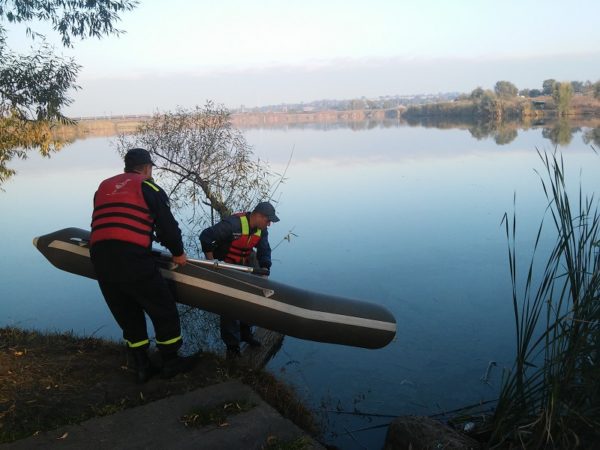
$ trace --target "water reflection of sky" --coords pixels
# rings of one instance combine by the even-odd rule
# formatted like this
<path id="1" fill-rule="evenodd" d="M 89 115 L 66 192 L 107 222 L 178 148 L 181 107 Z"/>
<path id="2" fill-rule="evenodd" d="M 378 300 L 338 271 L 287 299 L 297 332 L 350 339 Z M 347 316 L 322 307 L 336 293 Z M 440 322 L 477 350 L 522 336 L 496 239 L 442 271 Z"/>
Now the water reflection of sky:
<path id="1" fill-rule="evenodd" d="M 5 324 L 45 329 L 74 330 L 78 332 L 118 338 L 120 334 L 102 299 L 95 282 L 65 273 L 61 273 L 47 262 L 32 245 L 32 238 L 50 231 L 70 226 L 89 228 L 92 198 L 99 181 L 115 172 L 115 164 L 120 165 L 119 158 L 107 145 L 106 139 L 89 139 L 75 142 L 47 159 L 34 152 L 28 152 L 28 159 L 11 161 L 9 166 L 17 171 L 16 175 L 3 185 L 5 192 L 0 194 L 0 201 L 3 211 L 0 221 L 0 230 L 5 238 L 2 247 L 7 258 L 0 259 L 0 270 L 3 275 L 0 287 L 0 296 L 3 300 L 0 309 L 0 323 Z"/>
<path id="2" fill-rule="evenodd" d="M 253 131 L 246 136 L 268 159 L 285 165 L 292 144 L 295 150 L 279 207 L 282 222 L 273 227 L 272 236 L 291 229 L 300 237 L 277 248 L 275 274 L 284 281 L 319 290 L 381 302 L 394 311 L 399 325 L 397 340 L 386 348 L 374 352 L 303 342 L 288 338 L 285 347 L 268 367 L 280 371 L 315 406 L 329 397 L 333 406 L 339 398 L 344 409 L 352 411 L 357 395 L 366 395 L 357 407 L 364 411 L 398 414 L 428 414 L 494 397 L 496 391 L 479 380 L 491 360 L 498 361 L 498 367 L 510 367 L 512 359 L 513 322 L 505 236 L 500 220 L 505 212 L 513 212 L 513 197 L 516 193 L 519 255 L 528 263 L 534 234 L 547 204 L 534 168 L 542 170 L 536 148 L 553 150 L 538 130 L 521 132 L 515 141 L 499 148 L 492 139 L 477 141 L 467 131 L 414 128 L 391 129 L 357 132 L 346 129 L 331 131 Z M 566 156 L 568 178 L 577 186 L 581 169 L 599 164 L 598 157 L 576 137 L 563 152 Z M 330 415 L 335 431 L 362 428 L 370 424 Z M 360 435 L 374 447 L 380 446 L 386 429 Z M 598 178 L 584 172 L 585 193 L 598 190 Z M 334 440 L 341 448 L 359 448 L 347 435 Z M 500 372 L 493 374 L 496 389 L 500 378 Z"/>
<path id="3" fill-rule="evenodd" d="M 390 127 L 356 131 L 348 128 L 337 128 L 328 130 L 271 128 L 267 129 L 245 129 L 244 133 L 249 141 L 253 144 L 257 155 L 273 164 L 286 164 L 293 151 L 292 161 L 300 164 L 312 160 L 332 160 L 339 164 L 358 163 L 358 164 L 381 161 L 430 158 L 452 158 L 472 153 L 502 153 L 520 151 L 535 153 L 536 148 L 552 150 L 554 146 L 549 140 L 542 137 L 542 129 L 519 130 L 517 138 L 509 144 L 499 145 L 491 138 L 476 140 L 467 129 L 445 129 L 414 127 Z M 571 143 L 560 148 L 564 151 L 581 151 L 584 147 L 581 133 L 575 133 Z"/>
<path id="4" fill-rule="evenodd" d="M 497 361 L 500 368 L 511 365 L 513 329 L 505 235 L 500 223 L 503 213 L 513 211 L 513 193 L 517 196 L 518 242 L 523 260 L 528 259 L 534 235 L 546 205 L 536 169 L 542 169 L 535 147 L 551 149 L 539 130 L 521 131 L 512 143 L 499 147 L 490 139 L 476 141 L 467 131 L 402 127 L 355 132 L 349 129 L 321 130 L 245 130 L 246 137 L 258 156 L 270 162 L 275 171 L 283 171 L 293 148 L 294 152 L 277 208 L 282 221 L 271 227 L 271 244 L 275 245 L 273 279 L 314 290 L 379 302 L 393 311 L 398 321 L 398 338 L 385 349 L 373 351 L 287 339 L 283 349 L 268 367 L 294 385 L 309 404 L 316 405 L 328 396 L 350 411 L 355 396 L 365 394 L 359 408 L 372 412 L 429 414 L 494 397 L 501 373 L 493 373 L 493 388 L 478 381 L 491 359 Z M 120 334 L 105 306 L 95 282 L 56 270 L 31 246 L 32 237 L 69 226 L 89 228 L 92 197 L 99 181 L 122 170 L 122 162 L 106 138 L 80 140 L 48 159 L 32 153 L 27 160 L 10 162 L 19 173 L 6 184 L 0 198 L 3 211 L 0 222 L 5 258 L 0 260 L 1 286 L 0 323 L 43 328 L 67 329 L 117 338 Z M 585 192 L 598 192 L 600 181 L 597 176 L 598 157 L 576 136 L 564 151 L 568 179 L 577 189 L 581 170 Z M 330 417 L 338 430 L 369 425 L 349 418 Z M 373 448 L 381 444 L 385 429 L 360 436 Z M 333 440 L 342 448 L 354 448 L 352 440 L 341 437 Z M 292 230 L 297 235 L 288 242 L 282 239 Z"/>

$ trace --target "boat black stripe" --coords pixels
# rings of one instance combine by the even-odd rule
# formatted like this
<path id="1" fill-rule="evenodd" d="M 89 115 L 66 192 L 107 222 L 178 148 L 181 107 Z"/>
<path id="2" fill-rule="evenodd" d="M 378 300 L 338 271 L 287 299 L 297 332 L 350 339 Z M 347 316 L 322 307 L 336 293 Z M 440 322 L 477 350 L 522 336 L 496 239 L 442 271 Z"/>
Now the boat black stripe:
<path id="1" fill-rule="evenodd" d="M 101 225 L 93 226 L 91 231 L 95 231 L 106 228 L 123 228 L 146 236 L 151 235 L 151 231 L 145 230 L 140 229 L 130 225 L 119 223 L 106 223 Z"/>
<path id="2" fill-rule="evenodd" d="M 107 213 L 105 214 L 101 214 L 94 217 L 93 218 L 93 222 L 94 222 L 101 219 L 109 217 L 121 217 L 133 220 L 138 222 L 144 225 L 151 227 L 153 226 L 153 223 L 131 214 L 123 213 Z"/>
<path id="3" fill-rule="evenodd" d="M 147 209 L 139 206 L 126 203 L 114 202 L 116 203 L 108 203 L 95 207 L 94 210 L 97 211 L 102 209 L 116 207 L 123 208 L 127 208 L 142 212 L 149 214 L 151 212 Z"/>

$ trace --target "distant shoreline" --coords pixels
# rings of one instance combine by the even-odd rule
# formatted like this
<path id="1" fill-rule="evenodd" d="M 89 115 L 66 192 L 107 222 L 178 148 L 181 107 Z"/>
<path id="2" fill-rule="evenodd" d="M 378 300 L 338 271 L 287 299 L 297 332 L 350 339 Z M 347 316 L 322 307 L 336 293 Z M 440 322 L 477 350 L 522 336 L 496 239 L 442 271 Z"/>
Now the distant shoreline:
<path id="1" fill-rule="evenodd" d="M 231 122 L 236 127 L 243 128 L 247 127 L 280 126 L 303 124 L 356 123 L 368 120 L 382 121 L 388 119 L 397 121 L 401 114 L 397 108 L 392 110 L 359 110 L 337 111 L 330 110 L 322 111 L 300 112 L 287 113 L 283 112 L 263 112 L 231 113 Z M 113 115 L 107 116 L 73 118 L 77 123 L 73 125 L 63 125 L 55 127 L 55 135 L 61 138 L 68 139 L 90 137 L 114 136 L 123 133 L 134 133 L 138 126 L 147 121 L 151 120 L 153 116 L 147 115 Z"/>
<path id="2" fill-rule="evenodd" d="M 383 122 L 412 122 L 416 119 L 427 120 L 443 119 L 467 123 L 482 119 L 476 116 L 464 114 L 464 102 L 442 102 L 407 108 L 401 105 L 397 107 L 388 109 L 332 110 L 293 112 L 237 112 L 231 114 L 231 122 L 236 127 L 241 128 L 297 126 L 315 124 L 356 124 L 368 121 Z M 105 116 L 73 118 L 77 123 L 73 125 L 63 125 L 55 127 L 55 135 L 65 140 L 89 137 L 113 136 L 135 132 L 139 125 L 152 119 L 152 115 L 113 115 Z M 600 117 L 600 101 L 592 105 L 588 102 L 581 106 L 576 103 L 565 118 L 569 120 L 592 122 L 595 127 L 595 123 Z M 527 116 L 510 118 L 509 122 L 522 122 L 526 128 L 531 120 L 557 120 L 556 110 L 549 101 L 544 110 L 530 110 Z"/>

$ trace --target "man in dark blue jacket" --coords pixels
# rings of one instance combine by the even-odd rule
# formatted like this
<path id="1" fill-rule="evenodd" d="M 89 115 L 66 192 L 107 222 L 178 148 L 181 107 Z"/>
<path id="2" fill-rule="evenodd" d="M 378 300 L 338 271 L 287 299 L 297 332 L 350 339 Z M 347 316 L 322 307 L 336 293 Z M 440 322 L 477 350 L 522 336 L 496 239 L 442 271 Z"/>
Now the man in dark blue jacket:
<path id="1" fill-rule="evenodd" d="M 218 223 L 202 231 L 200 238 L 202 249 L 207 259 L 217 259 L 230 263 L 248 266 L 256 266 L 269 270 L 271 266 L 271 250 L 268 239 L 268 227 L 272 223 L 280 221 L 272 204 L 268 202 L 261 202 L 250 212 L 237 213 L 223 219 Z M 245 342 L 252 346 L 261 346 L 260 342 L 253 336 L 252 327 L 248 324 L 231 317 L 221 316 L 220 325 L 221 337 L 227 348 L 227 354 L 229 358 L 238 356 L 240 352 L 240 341 Z"/>

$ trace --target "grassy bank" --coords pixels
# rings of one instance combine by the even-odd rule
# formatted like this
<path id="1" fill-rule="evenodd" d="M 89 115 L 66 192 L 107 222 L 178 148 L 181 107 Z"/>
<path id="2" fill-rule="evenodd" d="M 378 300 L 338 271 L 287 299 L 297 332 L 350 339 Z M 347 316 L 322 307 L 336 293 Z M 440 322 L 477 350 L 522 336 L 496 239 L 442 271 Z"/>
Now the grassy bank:
<path id="1" fill-rule="evenodd" d="M 6 443 L 66 425 L 79 423 L 93 417 L 105 416 L 121 410 L 231 379 L 238 379 L 249 385 L 267 402 L 287 418 L 312 435 L 317 434 L 318 430 L 312 415 L 298 399 L 291 388 L 281 383 L 266 371 L 254 371 L 229 363 L 213 353 L 204 353 L 193 371 L 168 380 L 154 379 L 143 385 L 133 383 L 133 374 L 127 367 L 127 355 L 124 346 L 111 341 L 87 337 L 77 337 L 68 333 L 42 333 L 9 327 L 0 329 L 0 443 Z"/>

